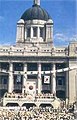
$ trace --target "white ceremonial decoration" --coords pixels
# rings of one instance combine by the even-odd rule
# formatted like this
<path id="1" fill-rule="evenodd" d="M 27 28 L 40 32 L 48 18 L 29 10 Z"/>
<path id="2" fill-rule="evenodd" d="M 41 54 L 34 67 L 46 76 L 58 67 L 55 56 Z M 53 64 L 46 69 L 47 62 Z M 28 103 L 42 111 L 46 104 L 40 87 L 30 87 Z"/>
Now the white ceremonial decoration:
<path id="1" fill-rule="evenodd" d="M 44 83 L 49 84 L 50 82 L 50 76 L 44 76 Z"/>

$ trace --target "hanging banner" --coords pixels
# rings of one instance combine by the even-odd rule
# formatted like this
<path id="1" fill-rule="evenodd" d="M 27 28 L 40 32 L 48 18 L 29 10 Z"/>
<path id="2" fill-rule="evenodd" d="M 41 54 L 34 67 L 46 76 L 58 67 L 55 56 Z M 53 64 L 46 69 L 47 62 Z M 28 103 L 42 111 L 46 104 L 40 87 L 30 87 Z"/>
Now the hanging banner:
<path id="1" fill-rule="evenodd" d="M 27 81 L 26 84 L 26 92 L 30 94 L 35 95 L 36 93 L 36 82 L 32 81 Z"/>
<path id="2" fill-rule="evenodd" d="M 19 82 L 21 82 L 21 74 L 18 74 L 17 77 L 16 81 Z"/>
<path id="3" fill-rule="evenodd" d="M 49 84 L 50 84 L 50 76 L 44 76 L 44 83 Z"/>

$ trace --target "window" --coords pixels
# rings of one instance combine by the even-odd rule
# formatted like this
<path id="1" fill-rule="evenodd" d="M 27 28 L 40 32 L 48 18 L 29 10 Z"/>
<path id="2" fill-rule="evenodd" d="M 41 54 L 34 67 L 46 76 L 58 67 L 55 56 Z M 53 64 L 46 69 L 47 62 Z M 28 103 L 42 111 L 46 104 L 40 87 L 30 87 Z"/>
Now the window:
<path id="1" fill-rule="evenodd" d="M 9 63 L 1 63 L 1 69 L 9 70 Z"/>
<path id="2" fill-rule="evenodd" d="M 43 37 L 43 29 L 44 28 L 40 27 L 40 37 Z"/>
<path id="3" fill-rule="evenodd" d="M 37 27 L 33 27 L 33 37 L 37 37 Z"/>
<path id="4" fill-rule="evenodd" d="M 62 85 L 62 79 L 58 79 L 58 85 Z"/>
<path id="5" fill-rule="evenodd" d="M 27 37 L 30 37 L 30 33 L 31 31 L 30 27 L 28 28 L 27 29 Z"/>
<path id="6" fill-rule="evenodd" d="M 1 83 L 0 84 L 8 84 L 8 76 L 7 75 L 3 75 L 2 77 L 1 75 Z"/>
<path id="7" fill-rule="evenodd" d="M 57 85 L 65 85 L 65 77 L 63 76 L 57 76 Z"/>
<path id="8" fill-rule="evenodd" d="M 14 63 L 13 66 L 13 70 L 16 71 L 23 71 L 23 63 Z"/>
<path id="9" fill-rule="evenodd" d="M 64 63 L 57 63 L 56 65 L 56 69 L 61 69 L 66 67 L 66 64 Z"/>
<path id="10" fill-rule="evenodd" d="M 41 67 L 42 71 L 50 71 L 51 69 L 51 64 L 49 63 L 42 63 Z"/>
<path id="11" fill-rule="evenodd" d="M 21 84 L 22 86 L 23 76 L 24 75 L 19 74 L 18 75 L 14 75 L 14 84 Z"/>
<path id="12" fill-rule="evenodd" d="M 30 71 L 37 71 L 37 63 L 28 63 L 27 66 L 27 70 Z"/>

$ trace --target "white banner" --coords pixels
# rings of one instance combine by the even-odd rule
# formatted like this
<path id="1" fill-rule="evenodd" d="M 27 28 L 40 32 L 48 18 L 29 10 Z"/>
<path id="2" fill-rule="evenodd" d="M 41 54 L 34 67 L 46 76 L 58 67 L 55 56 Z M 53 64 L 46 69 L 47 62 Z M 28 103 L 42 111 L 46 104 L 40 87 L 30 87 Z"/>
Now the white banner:
<path id="1" fill-rule="evenodd" d="M 31 81 L 27 81 L 26 84 L 26 92 L 30 94 L 35 95 L 36 93 L 36 84 L 33 80 L 33 82 Z"/>
<path id="2" fill-rule="evenodd" d="M 50 76 L 44 76 L 44 83 L 45 83 L 49 84 L 50 82 Z"/>
<path id="3" fill-rule="evenodd" d="M 17 77 L 16 81 L 19 82 L 21 82 L 21 74 L 18 74 Z"/>

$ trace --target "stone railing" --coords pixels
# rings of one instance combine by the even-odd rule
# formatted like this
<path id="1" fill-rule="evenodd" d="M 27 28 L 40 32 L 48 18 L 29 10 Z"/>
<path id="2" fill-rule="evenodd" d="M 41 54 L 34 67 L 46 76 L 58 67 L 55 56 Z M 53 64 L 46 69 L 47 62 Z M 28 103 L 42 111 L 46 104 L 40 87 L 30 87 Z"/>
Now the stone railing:
<path id="1" fill-rule="evenodd" d="M 54 51 L 51 47 L 51 49 L 46 48 L 48 49 L 44 48 L 42 49 L 34 48 L 36 49 L 32 48 L 28 49 L 30 48 L 25 49 L 27 48 L 24 49 L 22 48 L 23 49 L 17 48 L 12 49 L 14 48 L 9 49 L 11 48 L 1 48 L 0 51 L 0 56 L 4 55 L 5 56 L 25 56 L 23 55 L 28 56 L 29 55 L 34 56 L 38 56 L 36 55 L 41 56 L 58 56 L 56 55 L 60 56 L 64 55 L 62 56 L 67 56 L 68 54 L 68 49 L 66 52 L 65 48 L 61 49 L 63 48 L 59 49 L 60 48 L 57 49 L 56 47 Z"/>
<path id="2" fill-rule="evenodd" d="M 47 99 L 45 98 L 50 99 L 57 97 L 53 94 L 37 94 L 34 96 L 30 94 L 24 93 L 26 94 L 19 93 L 15 94 L 17 93 L 5 93 L 4 98 L 21 98 L 34 97 L 36 99 Z"/>

